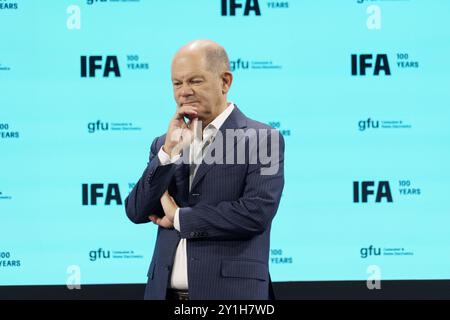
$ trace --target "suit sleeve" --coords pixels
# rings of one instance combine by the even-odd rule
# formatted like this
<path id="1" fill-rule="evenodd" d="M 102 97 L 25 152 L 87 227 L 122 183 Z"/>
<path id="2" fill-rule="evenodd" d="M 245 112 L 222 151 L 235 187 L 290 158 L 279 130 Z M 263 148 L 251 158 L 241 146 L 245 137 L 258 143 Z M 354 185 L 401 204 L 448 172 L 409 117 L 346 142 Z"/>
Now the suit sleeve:
<path id="1" fill-rule="evenodd" d="M 284 184 L 284 140 L 281 134 L 277 133 L 279 136 L 279 145 L 278 170 L 275 174 L 269 175 L 261 175 L 261 164 L 249 164 L 243 194 L 237 201 L 225 201 L 221 202 L 216 205 L 200 204 L 190 207 L 180 208 L 179 214 L 180 230 L 180 234 L 182 238 L 193 239 L 198 238 L 216 240 L 235 240 L 249 238 L 262 233 L 269 228 L 278 208 Z"/>
<path id="2" fill-rule="evenodd" d="M 141 177 L 125 200 L 126 213 L 129 219 L 135 223 L 145 223 L 150 221 L 148 217 L 152 214 L 163 216 L 164 212 L 160 203 L 160 199 L 165 190 L 167 189 L 172 178 L 175 170 L 174 164 L 170 164 L 162 166 L 157 155 L 158 151 L 157 147 L 162 145 L 162 143 L 157 143 L 159 138 L 155 138 L 150 149 L 150 155 L 148 164 Z"/>

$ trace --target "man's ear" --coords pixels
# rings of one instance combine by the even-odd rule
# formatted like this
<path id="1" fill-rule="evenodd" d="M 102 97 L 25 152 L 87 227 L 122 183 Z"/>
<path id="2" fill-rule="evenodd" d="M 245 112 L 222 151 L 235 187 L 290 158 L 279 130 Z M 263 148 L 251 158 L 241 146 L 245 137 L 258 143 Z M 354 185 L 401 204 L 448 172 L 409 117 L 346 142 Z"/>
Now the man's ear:
<path id="1" fill-rule="evenodd" d="M 222 77 L 222 93 L 225 94 L 229 91 L 233 80 L 233 76 L 231 72 L 230 71 L 226 71 L 222 74 L 221 79 Z"/>

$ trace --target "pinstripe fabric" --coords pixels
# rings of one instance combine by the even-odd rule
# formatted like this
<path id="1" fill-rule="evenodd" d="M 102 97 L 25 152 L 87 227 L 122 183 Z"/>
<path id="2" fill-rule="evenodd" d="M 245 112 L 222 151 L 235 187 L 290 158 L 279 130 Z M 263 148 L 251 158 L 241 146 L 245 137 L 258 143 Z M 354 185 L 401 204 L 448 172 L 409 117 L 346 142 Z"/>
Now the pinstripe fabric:
<path id="1" fill-rule="evenodd" d="M 165 136 L 157 137 L 152 143 L 149 163 L 142 176 L 125 201 L 127 217 L 135 223 L 146 223 L 150 214 L 164 215 L 159 199 L 167 188 L 179 206 L 180 232 L 173 229 L 158 228 L 157 238 L 148 273 L 148 281 L 145 293 L 145 299 L 164 299 L 169 282 L 175 251 L 180 238 L 187 238 L 187 248 L 189 291 L 190 299 L 268 299 L 270 280 L 268 266 L 271 222 L 278 208 L 284 184 L 284 139 L 277 131 L 279 142 L 279 171 L 273 175 L 260 175 L 261 163 L 254 164 L 249 161 L 249 143 L 245 144 L 246 151 L 245 164 L 216 164 L 212 165 L 200 164 L 189 192 L 189 164 L 172 164 L 160 167 L 157 152 L 165 142 Z M 269 126 L 249 119 L 236 107 L 220 129 L 225 138 L 225 129 L 242 129 L 271 130 Z M 231 151 L 224 148 L 223 155 Z M 274 136 L 269 135 L 269 141 Z"/>

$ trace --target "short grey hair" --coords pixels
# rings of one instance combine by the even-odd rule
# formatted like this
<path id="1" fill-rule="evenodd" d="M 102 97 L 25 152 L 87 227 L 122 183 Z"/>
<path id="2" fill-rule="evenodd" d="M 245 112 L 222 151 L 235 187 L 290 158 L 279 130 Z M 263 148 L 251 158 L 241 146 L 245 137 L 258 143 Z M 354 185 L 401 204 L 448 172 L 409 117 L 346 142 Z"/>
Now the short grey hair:
<path id="1" fill-rule="evenodd" d="M 217 46 L 213 47 L 205 47 L 205 58 L 206 66 L 208 70 L 214 73 L 219 74 L 226 71 L 230 71 L 230 64 L 228 56 L 225 50 L 222 46 Z"/>

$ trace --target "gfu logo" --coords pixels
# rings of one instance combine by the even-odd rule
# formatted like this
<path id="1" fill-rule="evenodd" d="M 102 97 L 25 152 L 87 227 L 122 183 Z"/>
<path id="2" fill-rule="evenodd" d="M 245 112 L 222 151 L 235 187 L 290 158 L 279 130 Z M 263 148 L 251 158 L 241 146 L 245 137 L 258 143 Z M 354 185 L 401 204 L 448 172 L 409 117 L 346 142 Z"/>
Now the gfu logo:
<path id="1" fill-rule="evenodd" d="M 366 258 L 373 255 L 376 256 L 380 256 L 381 254 L 381 248 L 374 248 L 373 245 L 371 245 L 367 248 L 361 248 L 360 251 L 361 258 Z"/>
<path id="2" fill-rule="evenodd" d="M 121 77 L 121 73 L 120 70 L 117 56 L 108 55 L 103 63 L 103 56 L 81 56 L 81 77 L 96 77 L 96 70 L 102 70 L 102 77 L 109 77 L 111 73 L 116 77 Z"/>
<path id="3" fill-rule="evenodd" d="M 230 70 L 233 71 L 240 70 L 244 70 L 249 69 L 249 61 L 246 61 L 242 60 L 239 58 L 240 59 L 230 61 Z"/>
<path id="4" fill-rule="evenodd" d="M 92 122 L 88 123 L 87 127 L 89 133 L 93 133 L 99 131 L 108 131 L 109 129 L 109 123 L 104 123 L 99 120 L 95 121 L 97 122 Z"/>
<path id="5" fill-rule="evenodd" d="M 373 181 L 363 181 L 361 182 L 357 181 L 353 181 L 353 203 L 367 203 L 369 199 L 369 196 L 374 195 L 375 197 L 374 202 L 378 203 L 383 201 L 383 199 L 387 202 L 393 202 L 392 194 L 389 183 L 388 181 L 381 181 L 377 182 Z"/>
<path id="6" fill-rule="evenodd" d="M 374 129 L 378 129 L 379 127 L 379 122 L 377 119 L 376 121 L 371 119 L 371 118 L 366 119 L 368 120 L 362 120 L 358 122 L 358 127 L 360 131 L 364 131 L 367 129 L 373 128 Z"/>
<path id="7" fill-rule="evenodd" d="M 101 248 L 97 249 L 99 250 L 93 250 L 89 252 L 89 255 L 90 261 L 96 261 L 100 259 L 110 259 L 110 252 L 111 251 L 107 250 L 106 251 Z"/>
<path id="8" fill-rule="evenodd" d="M 379 76 L 381 71 L 387 76 L 390 76 L 391 74 L 388 58 L 387 54 L 375 54 L 375 60 L 374 65 L 372 64 L 373 58 L 373 54 L 360 54 L 362 55 L 355 54 L 351 54 L 351 75 L 355 76 L 359 75 L 364 76 L 366 75 L 366 70 L 373 67 L 373 76 Z"/>
<path id="9" fill-rule="evenodd" d="M 235 0 L 221 0 L 221 16 L 236 16 L 236 9 L 243 10 L 243 16 L 249 16 L 252 11 L 255 16 L 261 16 L 261 12 L 258 0 L 243 0 L 244 4 L 242 2 Z"/>
<path id="10" fill-rule="evenodd" d="M 105 184 L 96 183 L 94 184 L 82 184 L 82 205 L 97 205 L 98 200 L 104 197 L 104 205 L 110 205 L 114 201 L 118 205 L 122 205 L 122 201 L 119 186 L 117 183 L 106 184 L 106 192 L 104 195 L 103 191 L 105 188 Z"/>

